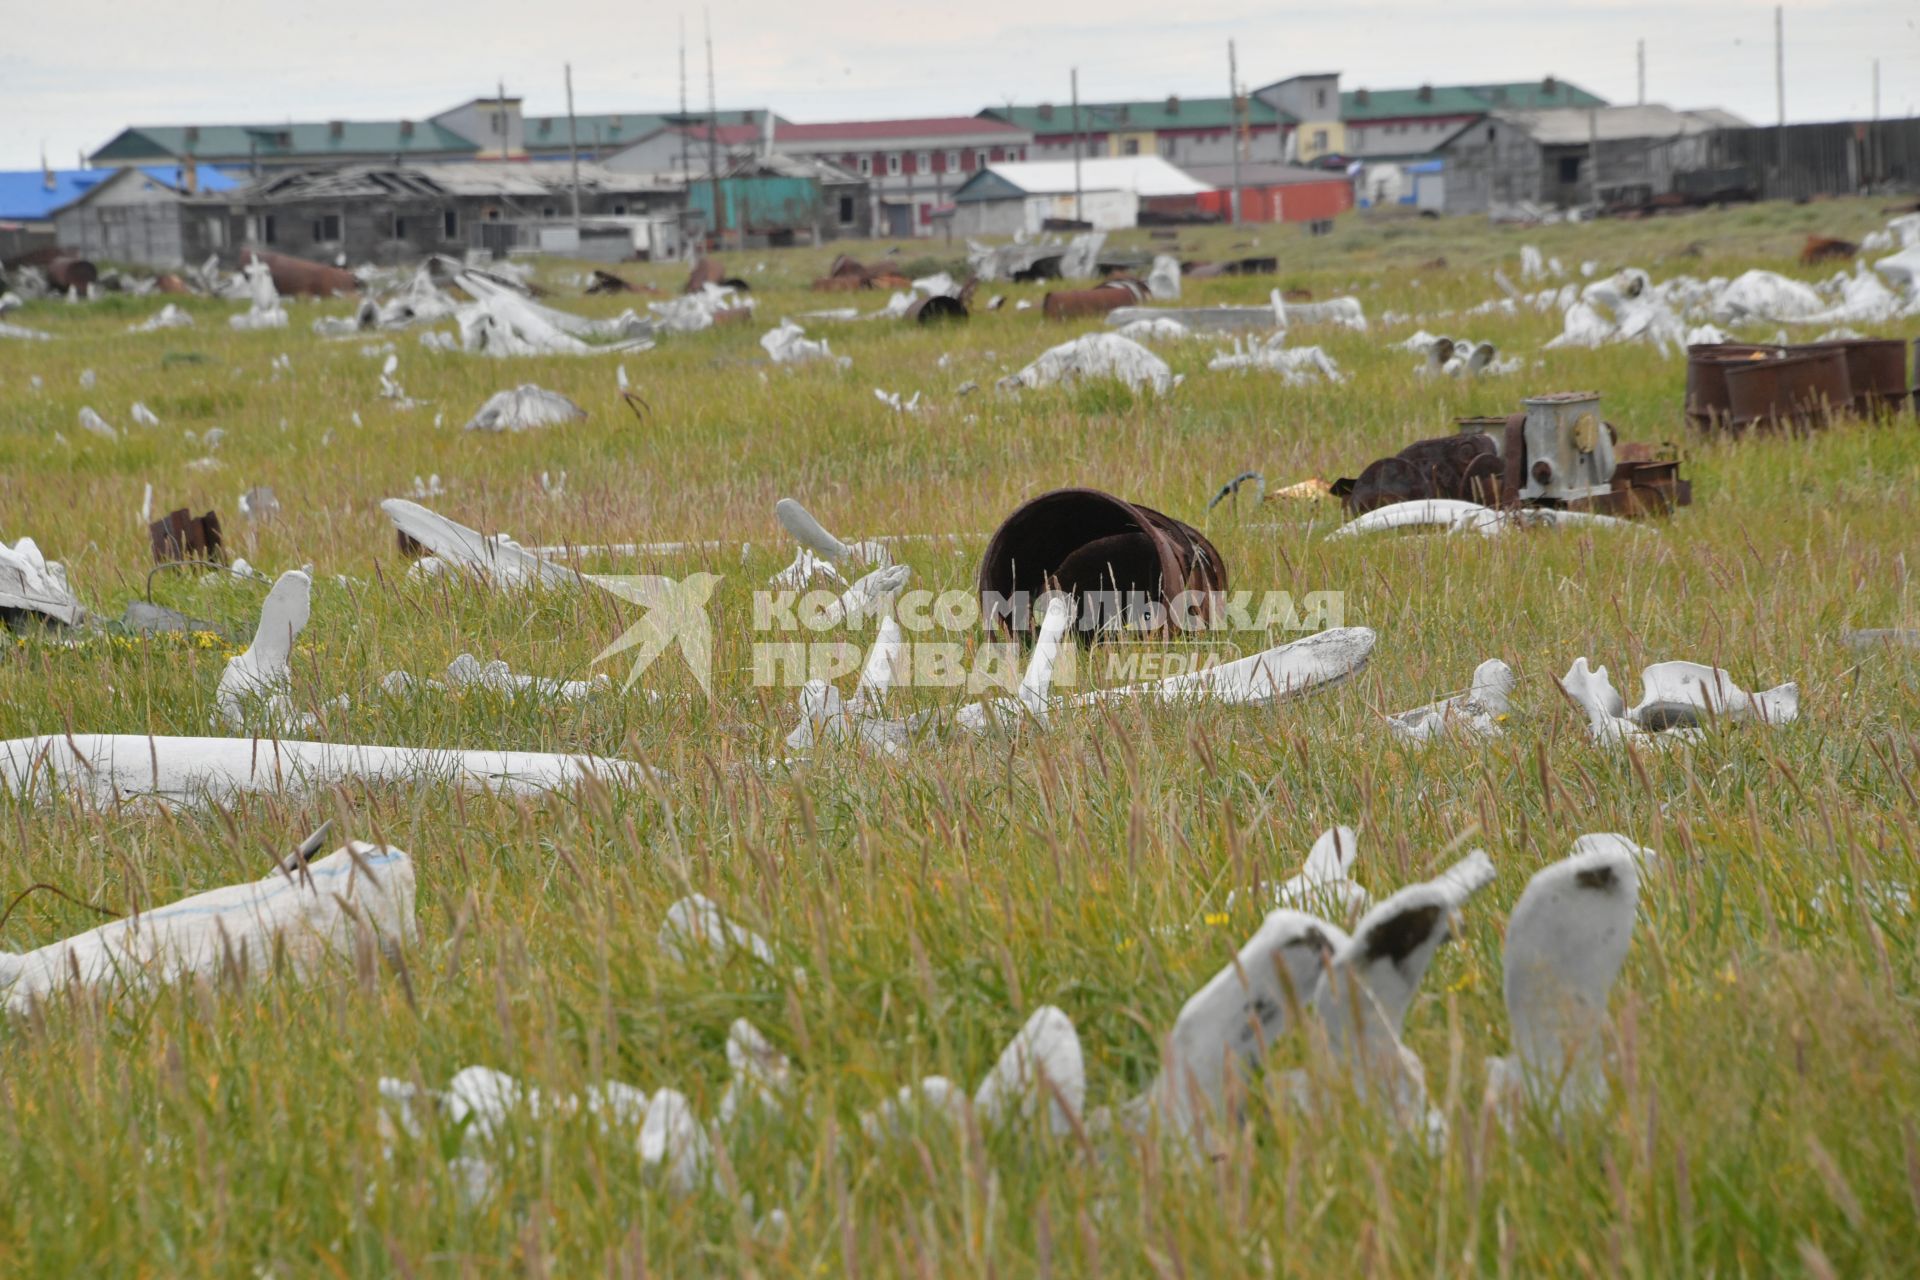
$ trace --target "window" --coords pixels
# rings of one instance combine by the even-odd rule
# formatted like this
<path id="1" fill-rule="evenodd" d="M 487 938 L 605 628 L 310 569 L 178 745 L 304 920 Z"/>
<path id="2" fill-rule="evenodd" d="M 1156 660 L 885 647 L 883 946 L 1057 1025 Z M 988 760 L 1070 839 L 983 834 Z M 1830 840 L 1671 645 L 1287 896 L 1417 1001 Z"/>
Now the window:
<path id="1" fill-rule="evenodd" d="M 406 218 L 395 216 L 392 222 L 392 239 L 399 240 L 404 240 L 406 236 Z"/>
<path id="2" fill-rule="evenodd" d="M 1325 129 L 1314 129 L 1312 137 L 1312 147 L 1317 153 L 1326 150 L 1329 144 L 1329 132 Z"/>
<path id="3" fill-rule="evenodd" d="M 1488 144 L 1493 144 L 1496 140 L 1497 134 L 1496 127 L 1489 125 L 1486 131 L 1486 140 Z"/>
<path id="4" fill-rule="evenodd" d="M 871 156 L 867 155 L 861 155 L 858 160 L 858 172 L 863 176 L 871 176 L 873 171 L 873 164 Z"/>
<path id="5" fill-rule="evenodd" d="M 1559 183 L 1571 185 L 1577 183 L 1580 178 L 1581 158 L 1577 156 L 1562 156 L 1558 162 Z"/>
<path id="6" fill-rule="evenodd" d="M 338 241 L 341 237 L 341 220 L 338 214 L 327 214 L 315 219 L 312 224 L 312 240 L 316 242 L 329 242 Z"/>
<path id="7" fill-rule="evenodd" d="M 496 135 L 505 134 L 505 117 L 503 112 L 490 113 L 490 125 L 492 133 Z"/>
<path id="8" fill-rule="evenodd" d="M 272 244 L 276 242 L 276 221 L 274 215 L 269 214 L 264 216 L 261 223 L 261 232 L 260 239 L 267 244 Z"/>
<path id="9" fill-rule="evenodd" d="M 976 170 L 988 167 L 989 163 L 989 152 L 984 149 L 979 149 L 974 152 L 974 166 Z"/>
<path id="10" fill-rule="evenodd" d="M 1325 88 L 1319 88 L 1314 91 L 1315 107 L 1323 110 L 1327 104 L 1327 92 Z"/>
<path id="11" fill-rule="evenodd" d="M 1128 156 L 1136 156 L 1140 154 L 1140 146 L 1138 138 L 1126 138 L 1122 144 L 1122 154 Z"/>
<path id="12" fill-rule="evenodd" d="M 553 206 L 543 206 L 541 216 L 545 219 L 554 219 L 557 215 L 557 209 Z"/>
<path id="13" fill-rule="evenodd" d="M 443 235 L 445 239 L 452 240 L 459 238 L 459 215 L 456 209 L 445 209 L 443 213 Z"/>
<path id="14" fill-rule="evenodd" d="M 614 203 L 612 210 L 614 216 L 625 216 L 627 212 L 627 206 L 623 203 Z"/>
<path id="15" fill-rule="evenodd" d="M 933 172 L 933 158 L 931 152 L 921 152 L 916 155 L 915 162 L 916 172 L 926 174 Z"/>
<path id="16" fill-rule="evenodd" d="M 956 150 L 950 150 L 945 153 L 944 160 L 945 172 L 958 172 L 961 168 L 961 159 L 960 152 Z"/>
<path id="17" fill-rule="evenodd" d="M 217 216 L 206 218 L 205 225 L 207 242 L 211 247 L 218 248 L 223 247 L 226 242 L 226 222 L 224 218 Z"/>
<path id="18" fill-rule="evenodd" d="M 855 201 L 853 197 L 844 195 L 839 198 L 838 207 L 838 221 L 841 226 L 852 226 L 855 221 Z"/>
<path id="19" fill-rule="evenodd" d="M 888 176 L 897 176 L 901 173 L 902 159 L 900 154 L 889 152 L 886 157 L 887 172 Z"/>

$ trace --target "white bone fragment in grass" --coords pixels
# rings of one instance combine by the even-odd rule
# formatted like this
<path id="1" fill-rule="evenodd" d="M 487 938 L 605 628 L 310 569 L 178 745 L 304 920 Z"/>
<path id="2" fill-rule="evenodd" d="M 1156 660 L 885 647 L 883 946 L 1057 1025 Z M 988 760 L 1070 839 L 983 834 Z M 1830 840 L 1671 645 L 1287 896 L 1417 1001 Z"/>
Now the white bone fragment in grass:
<path id="1" fill-rule="evenodd" d="M 984 1125 L 994 1125 L 1032 1118 L 1045 1100 L 1050 1131 L 1056 1134 L 1072 1133 L 1084 1111 L 1085 1073 L 1081 1045 L 1071 1019 L 1058 1008 L 1043 1005 L 1028 1020 L 975 1091 L 972 1105 Z"/>
<path id="2" fill-rule="evenodd" d="M 220 803 L 242 793 L 297 794 L 340 784 L 428 785 L 443 782 L 469 789 L 530 796 L 562 791 L 591 780 L 614 786 L 635 786 L 654 772 L 637 763 L 595 756 L 511 751 L 468 751 L 425 747 L 365 745 L 264 738 L 183 737 L 99 734 L 57 734 L 0 741 L 0 788 L 38 800 L 61 790 L 88 796 L 103 804 L 141 799 L 189 803 L 205 799 Z"/>
<path id="3" fill-rule="evenodd" d="M 577 702 L 612 690 L 611 678 L 603 674 L 584 680 L 568 680 L 514 673 L 504 660 L 494 660 L 483 664 L 471 654 L 463 653 L 450 662 L 441 680 L 418 680 L 403 670 L 391 671 L 381 682 L 380 689 L 393 696 L 407 696 L 417 689 L 452 690 L 479 689 L 512 697 L 528 697 L 564 702 Z"/>
<path id="4" fill-rule="evenodd" d="M 729 919 L 717 903 L 702 895 L 695 894 L 679 900 L 670 906 L 656 936 L 656 943 L 663 955 L 679 964 L 691 964 L 693 956 L 703 951 L 711 956 L 713 964 L 724 964 L 732 954 L 744 952 L 763 965 L 771 967 L 775 962 L 771 945 L 757 933 Z"/>
<path id="5" fill-rule="evenodd" d="M 1049 600 L 1033 650 L 1013 699 L 998 698 L 988 702 L 967 704 L 954 717 L 960 727 L 972 733 L 985 733 L 992 727 L 1009 728 L 1031 719 L 1041 727 L 1045 724 L 1054 673 L 1063 641 L 1071 618 L 1072 608 L 1066 596 L 1055 594 Z"/>
<path id="6" fill-rule="evenodd" d="M 1142 698 L 1174 704 L 1208 702 L 1231 704 L 1265 704 L 1295 697 L 1344 680 L 1365 665 L 1376 642 L 1376 633 L 1366 627 L 1334 628 L 1221 665 L 1142 684 L 1086 692 L 1067 699 L 1065 705 L 1080 706 Z"/>
<path id="7" fill-rule="evenodd" d="M 1436 950 L 1453 932 L 1455 915 L 1468 898 L 1491 882 L 1495 872 L 1486 852 L 1476 850 L 1432 880 L 1404 888 L 1370 909 L 1357 925 L 1350 940 L 1337 950 L 1313 999 L 1319 1027 L 1323 1028 L 1331 1061 L 1341 1067 L 1359 1100 L 1383 1106 L 1402 1130 L 1424 1134 L 1429 1144 L 1444 1140 L 1444 1119 L 1428 1109 L 1424 1071 L 1420 1062 L 1399 1040 L 1406 1014 Z M 1295 1076 L 1295 1095 L 1312 1104 L 1312 1086 Z"/>
<path id="8" fill-rule="evenodd" d="M 10 1011 L 20 1013 L 36 1001 L 73 986 L 96 987 L 120 984 L 134 988 L 196 976 L 214 976 L 230 965 L 243 965 L 249 976 L 260 977 L 284 962 L 298 979 L 311 976 L 329 963 L 353 957 L 363 929 L 375 945 L 393 947 L 411 942 L 417 933 L 414 915 L 415 875 L 412 860 L 400 850 L 355 843 L 297 869 L 275 869 L 261 880 L 228 886 L 149 909 L 24 954 L 0 953 L 0 990 Z"/>
<path id="9" fill-rule="evenodd" d="M 1001 389 L 1038 388 L 1095 379 L 1117 379 L 1134 390 L 1149 389 L 1160 395 L 1168 394 L 1183 381 L 1183 376 L 1175 376 L 1166 362 L 1142 345 L 1116 333 L 1093 332 L 1053 347 L 1016 374 L 1000 380 Z"/>
<path id="10" fill-rule="evenodd" d="M 0 540 L 0 609 L 21 611 L 43 616 L 69 626 L 77 625 L 85 613 L 68 582 L 64 564 L 46 559 L 32 538 L 23 537 L 10 547 Z"/>
<path id="11" fill-rule="evenodd" d="M 464 426 L 462 430 L 485 432 L 517 432 L 545 427 L 571 421 L 586 421 L 587 412 L 565 395 L 529 383 L 496 393 L 490 397 Z"/>
<path id="12" fill-rule="evenodd" d="M 1226 965 L 1183 1005 L 1166 1042 L 1163 1070 L 1140 1099 L 1122 1109 L 1132 1127 L 1144 1129 L 1157 1124 L 1163 1134 L 1198 1150 L 1205 1132 L 1214 1126 L 1232 1127 L 1239 1117 L 1230 1101 L 1244 1098 L 1252 1071 L 1303 1010 L 1310 1008 L 1325 965 L 1348 940 L 1343 930 L 1302 911 L 1275 909 Z"/>
<path id="13" fill-rule="evenodd" d="M 1485 739 L 1499 735 L 1510 708 L 1510 695 L 1517 682 L 1512 669 L 1500 659 L 1488 659 L 1476 668 L 1468 691 L 1412 710 L 1387 716 L 1387 724 L 1393 736 L 1405 742 L 1423 744 L 1451 735 L 1466 739 Z"/>
<path id="14" fill-rule="evenodd" d="M 1486 1103 L 1509 1124 L 1523 1106 L 1545 1108 L 1559 1121 L 1603 1107 L 1608 1095 L 1604 1053 L 1608 995 L 1626 959 L 1633 929 L 1643 849 L 1619 836 L 1582 836 L 1571 856 L 1536 873 L 1512 910 L 1506 929 L 1503 984 L 1514 1055 L 1487 1059 Z"/>
<path id="15" fill-rule="evenodd" d="M 836 564 L 845 564 L 851 561 L 870 566 L 884 566 L 892 562 L 883 540 L 874 539 L 853 543 L 844 542 L 828 532 L 808 510 L 794 498 L 782 498 L 775 505 L 775 515 L 782 528 L 801 546 Z"/>
<path id="16" fill-rule="evenodd" d="M 716 1123 L 728 1128 L 750 1108 L 774 1109 L 791 1093 L 792 1070 L 790 1061 L 774 1047 L 758 1029 L 745 1019 L 735 1019 L 729 1030 L 726 1046 L 730 1080 L 716 1111 Z"/>
<path id="17" fill-rule="evenodd" d="M 292 706 L 289 662 L 294 645 L 311 617 L 311 577 L 302 570 L 284 572 L 264 600 L 254 637 L 247 650 L 227 662 L 215 693 L 216 722 L 236 731 L 311 728 L 312 717 L 297 713 Z"/>
<path id="18" fill-rule="evenodd" d="M 1756 723 L 1779 725 L 1795 721 L 1799 710 L 1799 686 L 1792 682 L 1751 694 L 1734 683 L 1726 670 L 1684 660 L 1654 663 L 1642 672 L 1643 695 L 1630 709 L 1612 685 L 1606 667 L 1592 668 L 1585 657 L 1579 657 L 1557 684 L 1568 699 L 1587 716 L 1590 734 L 1597 743 L 1613 744 L 1627 739 L 1693 741 L 1708 723 L 1721 718 L 1732 724 Z"/>

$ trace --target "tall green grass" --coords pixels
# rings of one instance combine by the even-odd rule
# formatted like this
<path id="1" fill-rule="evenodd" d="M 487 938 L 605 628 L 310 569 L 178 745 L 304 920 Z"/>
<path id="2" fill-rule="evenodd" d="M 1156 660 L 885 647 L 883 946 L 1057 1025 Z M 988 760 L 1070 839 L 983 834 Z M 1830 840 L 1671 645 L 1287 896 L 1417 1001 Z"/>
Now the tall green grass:
<path id="1" fill-rule="evenodd" d="M 222 512 L 232 548 L 266 571 L 315 565 L 315 613 L 294 665 L 299 701 L 356 695 L 322 730 L 337 741 L 592 751 L 652 761 L 673 779 L 656 789 L 519 800 L 396 788 L 243 799 L 222 810 L 0 805 L 0 896 L 42 880 L 119 911 L 253 876 L 319 822 L 411 851 L 420 869 L 419 946 L 311 983 L 207 984 L 65 1002 L 0 1030 L 0 1265 L 12 1275 L 840 1274 L 1905 1275 L 1920 1217 L 1916 916 L 1887 887 L 1920 882 L 1920 670 L 1910 654 L 1857 655 L 1837 643 L 1843 627 L 1920 624 L 1912 577 L 1920 435 L 1911 419 L 1792 438 L 1686 439 L 1681 364 L 1640 346 L 1540 353 L 1557 316 L 1422 322 L 1527 355 L 1525 374 L 1473 384 L 1420 381 L 1392 331 L 1307 331 L 1353 378 L 1311 389 L 1205 370 L 1210 343 L 1161 347 L 1186 384 L 1164 400 L 1071 389 L 1001 395 L 993 382 L 1087 325 L 1046 325 L 1032 285 L 958 329 L 816 325 L 853 369 L 768 367 L 755 339 L 783 316 L 847 301 L 804 291 L 828 251 L 728 253 L 755 286 L 756 319 L 629 357 L 497 361 L 431 352 L 392 334 L 411 411 L 375 397 L 380 358 L 306 330 L 346 304 L 295 304 L 288 332 L 232 334 L 229 303 L 190 301 L 194 329 L 130 336 L 141 309 L 35 304 L 15 318 L 60 340 L 0 345 L 0 535 L 32 535 L 103 616 L 147 592 L 141 501 Z M 1241 588 L 1344 591 L 1346 620 L 1380 633 L 1372 665 L 1346 686 L 1267 710 L 1106 708 L 1017 740 L 954 740 L 891 762 L 832 747 L 793 770 L 758 771 L 794 722 L 790 692 L 751 684 L 751 595 L 790 555 L 770 512 L 793 494 L 841 534 L 987 532 L 1020 500 L 1062 483 L 1103 487 L 1203 526 Z M 976 1081 L 1034 1006 L 1059 1004 L 1080 1027 L 1094 1106 L 1137 1092 L 1180 1005 L 1251 932 L 1256 909 L 1223 910 L 1230 889 L 1291 874 L 1320 829 L 1360 827 L 1359 878 L 1381 895 L 1480 843 L 1501 869 L 1433 967 L 1407 1025 L 1454 1140 L 1430 1156 L 1367 1113 L 1298 1114 L 1268 1074 L 1225 1158 L 1199 1167 L 1130 1141 L 1087 1149 L 1022 1131 L 866 1142 L 855 1116 L 924 1073 Z M 1656 532 L 1324 541 L 1337 512 L 1288 504 L 1205 510 L 1218 484 L 1250 467 L 1274 484 L 1343 475 L 1466 414 L 1508 413 L 1524 393 L 1597 388 L 1623 439 L 1683 441 L 1696 504 Z M 472 696 L 383 699 L 385 671 L 432 674 L 462 650 L 551 676 L 579 676 L 632 613 L 600 593 L 509 597 L 408 578 L 376 502 L 435 472 L 449 491 L 427 505 L 529 544 L 714 539 L 749 550 L 587 568 L 720 574 L 712 704 L 669 656 L 645 680 L 670 698 L 612 697 L 576 708 Z M 1188 282 L 1188 300 L 1259 302 L 1272 285 L 1360 297 L 1371 316 L 1471 307 L 1529 241 L 1566 261 L 1708 275 L 1790 263 L 1807 231 L 1858 236 L 1883 218 L 1868 201 L 1522 231 L 1459 223 L 1345 221 L 1329 240 L 1272 227 L 1180 232 L 1195 257 L 1275 251 L 1281 278 Z M 1600 829 L 1659 848 L 1615 1006 L 1615 1104 L 1562 1136 L 1536 1125 L 1508 1135 L 1479 1104 L 1486 1056 L 1507 1051 L 1500 954 L 1504 916 L 1533 871 Z M 796 1062 L 796 1104 L 727 1136 L 719 1191 L 677 1201 L 643 1177 L 635 1152 L 578 1120 L 521 1117 L 495 1197 L 462 1207 L 439 1140 L 382 1148 L 374 1081 L 391 1074 L 435 1086 L 475 1062 L 564 1093 L 606 1077 L 683 1090 L 709 1115 L 726 1083 L 725 1031 L 748 1017 Z M 32 634 L 0 646 L 0 733 L 207 733 L 221 645 Z M 1804 718 L 1790 729 L 1718 733 L 1690 750 L 1630 753 L 1594 747 L 1549 680 L 1581 654 L 1608 665 L 1630 700 L 1639 667 L 1672 656 L 1719 663 L 1750 688 L 1799 680 Z M 1518 709 L 1501 741 L 1414 753 L 1389 742 L 1378 717 L 1455 689 L 1490 655 L 1521 673 Z M 668 903 L 703 891 L 772 940 L 780 966 L 669 964 L 653 942 Z M 490 392 L 527 380 L 573 395 L 590 421 L 520 437 L 457 430 Z M 261 589 L 235 580 L 159 575 L 154 595 L 245 640 Z M 36 894 L 8 919 L 0 945 L 25 950 L 98 923 L 81 907 Z M 978 541 L 904 546 L 918 587 L 969 587 Z M 243 521 L 236 495 L 264 483 L 280 495 L 277 521 Z M 620 360 L 652 409 L 637 420 L 613 391 Z M 123 430 L 110 444 L 76 428 L 84 404 Z M 873 388 L 925 395 L 913 417 L 878 404 Z M 184 433 L 226 432 L 209 468 Z M 559 306 L 612 315 L 620 299 L 560 297 Z M 677 268 L 632 267 L 627 275 L 675 290 Z M 785 1235 L 754 1230 L 774 1206 L 790 1215 Z M 914 689 L 907 706 L 951 705 L 952 694 Z M 164 425 L 130 425 L 139 398 Z"/>

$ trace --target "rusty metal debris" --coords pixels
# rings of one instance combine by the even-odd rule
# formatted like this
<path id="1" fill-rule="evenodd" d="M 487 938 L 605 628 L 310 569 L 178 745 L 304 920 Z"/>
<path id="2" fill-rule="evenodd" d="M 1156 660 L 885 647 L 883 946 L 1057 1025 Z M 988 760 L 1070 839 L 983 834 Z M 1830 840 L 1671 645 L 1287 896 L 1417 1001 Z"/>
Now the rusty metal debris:
<path id="1" fill-rule="evenodd" d="M 187 508 L 180 508 L 150 524 L 149 533 L 153 558 L 156 564 L 165 564 L 194 559 L 223 562 L 225 558 L 222 537 L 222 527 L 217 513 L 211 510 L 198 517 L 192 516 Z"/>
<path id="2" fill-rule="evenodd" d="M 650 286 L 637 285 L 609 271 L 602 269 L 595 269 L 590 274 L 584 292 L 589 295 L 627 293 L 658 293 Z"/>
<path id="3" fill-rule="evenodd" d="M 1729 407 L 1728 428 L 1736 432 L 1752 428 L 1779 427 L 1806 428 L 1820 424 L 1833 414 L 1851 408 L 1853 397 L 1845 351 L 1834 348 L 1825 350 L 1798 351 L 1727 366 L 1726 373 Z"/>
<path id="4" fill-rule="evenodd" d="M 1219 262 L 1201 261 L 1182 263 L 1183 272 L 1187 277 L 1203 279 L 1229 276 L 1277 274 L 1278 268 L 1277 256 L 1253 256 Z"/>
<path id="5" fill-rule="evenodd" d="M 727 276 L 719 259 L 704 255 L 696 262 L 682 291 L 683 295 L 700 293 L 710 284 L 743 292 L 751 292 L 751 286 L 743 279 Z"/>
<path id="6" fill-rule="evenodd" d="M 1074 597 L 1077 608 L 1076 628 L 1082 643 L 1092 643 L 1099 633 L 1118 627 L 1140 627 L 1163 632 L 1176 628 L 1184 618 L 1213 619 L 1228 592 L 1228 568 L 1217 550 L 1196 528 L 1162 513 L 1092 488 L 1065 488 L 1043 494 L 1018 507 L 992 535 L 980 565 L 978 583 L 984 614 L 1007 634 L 1030 634 L 1040 623 L 1036 606 L 1046 592 L 1056 590 Z M 1176 605 L 1184 592 L 1195 608 L 1184 616 Z"/>
<path id="7" fill-rule="evenodd" d="M 1853 242 L 1837 238 L 1809 234 L 1799 256 L 1800 264 L 1810 266 L 1832 261 L 1850 261 L 1860 252 L 1860 246 Z"/>
<path id="8" fill-rule="evenodd" d="M 1043 300 L 1043 314 L 1047 319 L 1056 320 L 1108 314 L 1121 307 L 1137 305 L 1147 300 L 1147 289 L 1139 281 L 1126 278 L 1114 278 L 1095 288 L 1080 290 L 1060 290 L 1047 292 Z"/>
<path id="9" fill-rule="evenodd" d="M 824 292 L 855 291 L 875 288 L 894 289 L 910 288 L 910 281 L 891 266 L 869 266 L 843 254 L 835 259 L 827 276 L 813 282 L 812 289 Z"/>
<path id="10" fill-rule="evenodd" d="M 1680 456 L 1673 446 L 1618 442 L 1616 428 L 1603 420 L 1596 392 L 1567 392 L 1526 399 L 1523 412 L 1504 417 L 1460 418 L 1456 436 L 1419 441 L 1392 457 L 1371 462 L 1358 478 L 1338 480 L 1330 489 L 1356 515 L 1399 503 L 1441 499 L 1501 508 L 1535 507 L 1625 517 L 1665 515 L 1691 502 L 1691 484 L 1679 476 Z"/>
<path id="11" fill-rule="evenodd" d="M 1489 433 L 1464 430 L 1452 435 L 1415 442 L 1392 456 L 1374 460 L 1354 479 L 1341 478 L 1331 486 L 1331 493 L 1342 500 L 1348 511 L 1356 515 L 1392 504 L 1434 498 L 1476 502 L 1490 507 L 1501 503 L 1505 468 L 1501 458 L 1501 446 Z"/>
<path id="12" fill-rule="evenodd" d="M 1822 425 L 1832 416 L 1849 413 L 1864 417 L 1901 410 L 1910 398 L 1906 345 L 1899 339 L 1856 338 L 1797 345 L 1708 344 L 1690 346 L 1685 407 L 1688 420 L 1700 429 L 1738 431 L 1776 427 L 1804 429 Z"/>
<path id="13" fill-rule="evenodd" d="M 318 298 L 325 298 L 358 292 L 361 286 L 358 278 L 345 269 L 268 250 L 248 248 L 241 250 L 240 260 L 243 268 L 248 261 L 258 260 L 268 268 L 275 290 L 282 295 L 305 295 Z"/>

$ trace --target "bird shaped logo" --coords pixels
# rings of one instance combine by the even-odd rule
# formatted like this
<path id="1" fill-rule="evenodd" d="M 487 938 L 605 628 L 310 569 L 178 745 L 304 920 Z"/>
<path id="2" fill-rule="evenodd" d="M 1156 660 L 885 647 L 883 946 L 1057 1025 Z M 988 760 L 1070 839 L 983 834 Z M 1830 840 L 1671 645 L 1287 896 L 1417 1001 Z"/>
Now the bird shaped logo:
<path id="1" fill-rule="evenodd" d="M 646 612 L 593 659 L 594 665 L 630 649 L 638 649 L 623 690 L 630 689 L 669 645 L 677 642 L 687 666 L 707 698 L 712 699 L 710 682 L 713 639 L 706 606 L 721 577 L 699 571 L 679 580 L 656 575 L 595 576 L 592 581 L 620 598 L 643 607 Z"/>

